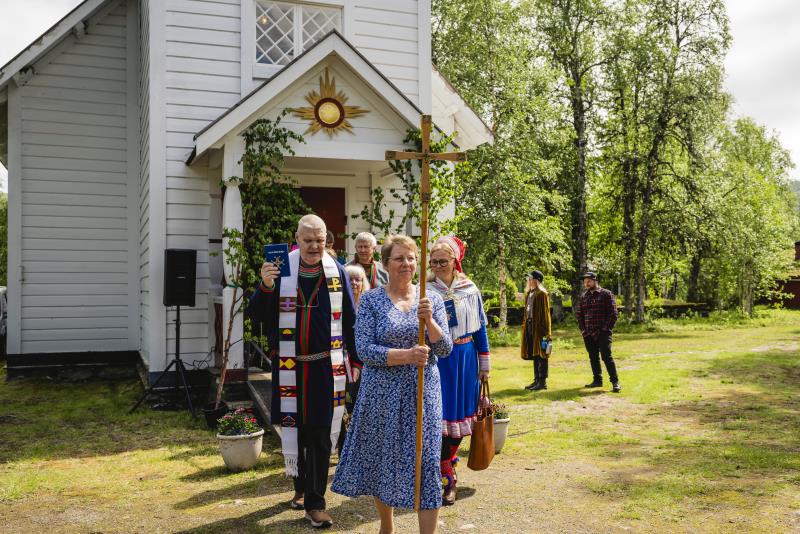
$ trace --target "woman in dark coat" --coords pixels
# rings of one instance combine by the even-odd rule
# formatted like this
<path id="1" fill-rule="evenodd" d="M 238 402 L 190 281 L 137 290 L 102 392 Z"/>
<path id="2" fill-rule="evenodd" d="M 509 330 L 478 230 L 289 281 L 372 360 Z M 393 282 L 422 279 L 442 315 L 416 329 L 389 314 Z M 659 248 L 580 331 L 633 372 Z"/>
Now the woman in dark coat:
<path id="1" fill-rule="evenodd" d="M 524 299 L 524 305 L 523 325 L 521 341 L 521 358 L 527 360 L 533 360 L 534 376 L 534 382 L 524 388 L 534 391 L 547 389 L 546 381 L 548 376 L 549 355 L 542 345 L 542 340 L 551 341 L 551 323 L 549 295 L 543 284 L 543 272 L 535 270 L 527 275 L 528 285 Z"/>

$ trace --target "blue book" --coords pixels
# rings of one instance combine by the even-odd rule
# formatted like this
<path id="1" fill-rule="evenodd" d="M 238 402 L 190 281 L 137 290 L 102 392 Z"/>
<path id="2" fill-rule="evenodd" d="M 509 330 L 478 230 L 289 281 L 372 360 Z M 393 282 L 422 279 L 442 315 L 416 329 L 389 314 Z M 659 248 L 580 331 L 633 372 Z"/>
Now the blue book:
<path id="1" fill-rule="evenodd" d="M 272 263 L 280 269 L 280 276 L 285 277 L 290 276 L 289 253 L 288 244 L 284 243 L 278 244 L 269 244 L 264 246 L 264 252 L 265 262 Z"/>
<path id="2" fill-rule="evenodd" d="M 445 299 L 444 302 L 446 312 L 448 319 L 448 326 L 452 328 L 458 326 L 458 322 L 455 305 L 453 299 Z"/>

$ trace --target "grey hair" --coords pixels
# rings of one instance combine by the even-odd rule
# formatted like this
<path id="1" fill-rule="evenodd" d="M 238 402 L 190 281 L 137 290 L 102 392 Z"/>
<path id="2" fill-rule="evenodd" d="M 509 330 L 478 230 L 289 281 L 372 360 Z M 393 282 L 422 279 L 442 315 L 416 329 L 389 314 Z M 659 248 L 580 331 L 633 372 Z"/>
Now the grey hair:
<path id="1" fill-rule="evenodd" d="M 324 234 L 327 230 L 325 222 L 319 216 L 312 214 L 308 214 L 300 218 L 298 222 L 297 231 L 298 235 L 303 229 L 322 229 Z"/>
<path id="2" fill-rule="evenodd" d="M 361 279 L 362 285 L 362 293 L 367 291 L 371 289 L 371 285 L 367 276 L 366 272 L 362 266 L 358 265 L 349 264 L 344 267 L 348 277 L 357 277 Z"/>
<path id="3" fill-rule="evenodd" d="M 361 241 L 368 241 L 372 247 L 377 247 L 377 239 L 372 233 L 365 231 L 358 233 L 355 239 L 356 244 Z"/>

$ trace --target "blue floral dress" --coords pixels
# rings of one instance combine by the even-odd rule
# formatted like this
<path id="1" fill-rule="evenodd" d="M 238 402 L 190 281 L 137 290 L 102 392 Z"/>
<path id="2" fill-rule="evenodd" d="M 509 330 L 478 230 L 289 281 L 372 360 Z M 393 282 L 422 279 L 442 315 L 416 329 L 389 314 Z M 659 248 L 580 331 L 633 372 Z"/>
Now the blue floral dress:
<path id="1" fill-rule="evenodd" d="M 356 323 L 356 348 L 364 365 L 360 390 L 332 486 L 333 492 L 352 497 L 365 495 L 376 496 L 387 505 L 400 508 L 414 508 L 417 367 L 409 365 L 387 367 L 388 350 L 412 348 L 418 341 L 417 304 L 405 313 L 396 308 L 382 287 L 366 292 L 361 298 Z M 447 357 L 453 348 L 442 298 L 435 293 L 430 295 L 434 319 L 445 334 L 439 342 L 431 344 L 431 356 L 425 368 L 421 500 L 421 509 L 436 509 L 442 505 L 440 473 L 442 402 L 437 357 Z"/>

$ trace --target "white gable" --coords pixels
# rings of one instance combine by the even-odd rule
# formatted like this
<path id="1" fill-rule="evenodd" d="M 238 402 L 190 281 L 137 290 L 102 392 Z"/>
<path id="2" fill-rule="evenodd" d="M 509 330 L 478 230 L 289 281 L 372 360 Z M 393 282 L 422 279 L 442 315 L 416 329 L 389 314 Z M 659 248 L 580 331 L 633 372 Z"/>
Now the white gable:
<path id="1" fill-rule="evenodd" d="M 386 149 L 401 148 L 405 131 L 419 123 L 420 110 L 385 77 L 337 33 L 332 33 L 245 98 L 196 136 L 196 156 L 202 155 L 210 148 L 220 148 L 260 117 L 278 114 L 283 108 L 308 105 L 303 98 L 308 91 L 319 88 L 318 78 L 326 66 L 341 79 L 340 88 L 354 91 L 347 105 L 358 105 L 371 110 L 370 114 L 354 119 L 356 135 L 344 139 L 352 134 L 340 134 L 324 143 L 320 142 L 297 147 L 299 154 L 318 157 L 382 160 Z M 302 132 L 306 129 L 295 122 L 294 127 Z M 365 126 L 362 131 L 357 125 Z"/>
<path id="2" fill-rule="evenodd" d="M 383 161 L 386 149 L 399 148 L 408 129 L 414 126 L 395 111 L 345 64 L 335 56 L 330 56 L 288 87 L 259 109 L 254 118 L 276 118 L 283 110 L 310 107 L 304 97 L 313 91 L 320 92 L 320 80 L 326 73 L 335 81 L 337 91 L 342 91 L 348 98 L 346 106 L 357 106 L 368 111 L 364 114 L 349 120 L 353 131 L 341 131 L 331 136 L 321 130 L 313 134 L 307 132 L 310 122 L 292 113 L 283 118 L 282 125 L 304 136 L 306 143 L 293 145 L 297 157 L 310 157 L 340 159 Z M 227 135 L 236 135 L 250 124 L 242 123 Z"/>

